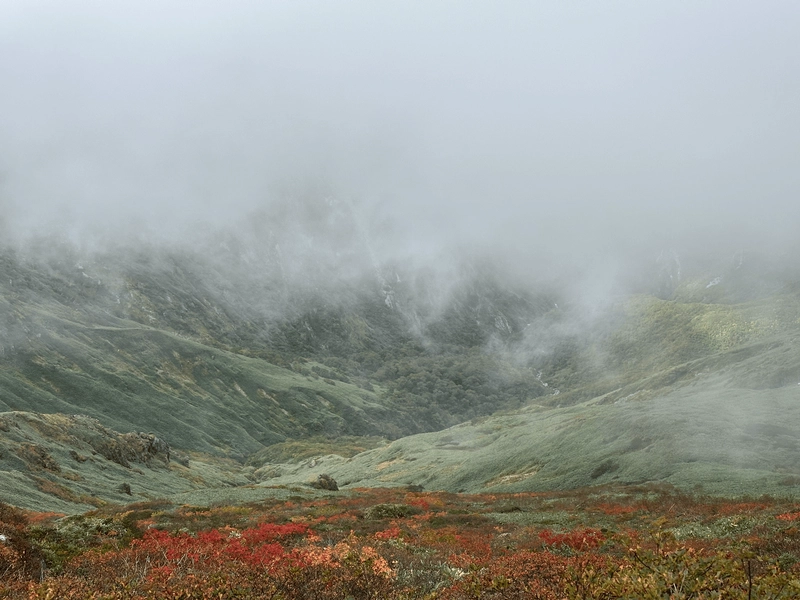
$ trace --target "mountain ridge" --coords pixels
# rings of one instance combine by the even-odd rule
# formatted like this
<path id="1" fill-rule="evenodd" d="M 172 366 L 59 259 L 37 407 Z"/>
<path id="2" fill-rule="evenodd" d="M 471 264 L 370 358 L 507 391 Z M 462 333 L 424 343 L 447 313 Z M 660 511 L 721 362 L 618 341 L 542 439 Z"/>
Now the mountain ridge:
<path id="1" fill-rule="evenodd" d="M 800 298 L 792 269 L 765 270 L 757 260 L 712 269 L 684 261 L 666 293 L 659 272 L 597 310 L 559 288 L 526 289 L 480 261 L 439 282 L 440 273 L 386 265 L 386 274 L 314 281 L 298 288 L 268 284 L 281 269 L 273 265 L 249 280 L 253 257 L 221 273 L 220 259 L 185 252 L 140 250 L 132 256 L 113 252 L 80 261 L 74 250 L 47 257 L 24 256 L 10 249 L 0 254 L 0 410 L 48 420 L 81 413 L 118 432 L 149 432 L 217 473 L 192 493 L 211 493 L 235 483 L 246 486 L 303 485 L 325 468 L 343 485 L 422 485 L 458 491 L 544 489 L 652 479 L 697 486 L 705 473 L 710 491 L 744 493 L 735 477 L 781 493 L 794 493 L 794 472 L 767 440 L 776 427 L 795 428 L 789 402 L 800 381 L 800 360 L 796 351 L 800 329 Z M 686 389 L 698 403 L 697 422 L 713 424 L 727 394 L 742 405 L 776 401 L 790 417 L 787 425 L 773 412 L 749 434 L 735 427 L 724 435 L 756 437 L 767 468 L 717 459 L 663 468 L 635 453 L 647 448 L 686 464 L 664 442 L 703 453 L 694 441 L 684 440 L 668 409 L 691 405 Z M 571 454 L 583 438 L 604 440 L 645 406 L 668 433 L 641 435 L 623 431 L 612 451 L 590 444 L 584 456 Z M 26 497 L 41 506 L 42 476 L 15 461 L 5 472 L 11 486 L 31 490 Z M 100 485 L 95 502 L 119 501 L 119 491 Z M 55 481 L 74 499 L 88 494 L 70 480 Z M 794 457 L 794 432 L 780 451 Z M 458 438 L 467 431 L 482 444 L 473 447 Z M 52 454 L 46 435 L 33 444 Z M 571 465 L 568 475 L 553 468 L 552 461 Z M 472 457 L 465 465 L 444 459 L 460 455 Z M 521 438 L 495 432 L 529 432 Z M 771 283 L 752 289 L 762 277 Z M 56 454 L 68 452 L 55 441 Z"/>

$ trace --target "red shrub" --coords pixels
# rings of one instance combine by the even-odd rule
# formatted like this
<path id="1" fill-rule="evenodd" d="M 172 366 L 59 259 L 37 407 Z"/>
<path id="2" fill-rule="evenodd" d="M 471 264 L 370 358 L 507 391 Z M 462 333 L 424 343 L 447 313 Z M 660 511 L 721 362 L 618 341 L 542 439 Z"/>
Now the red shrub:
<path id="1" fill-rule="evenodd" d="M 440 599 L 445 600 L 465 600 L 475 598 L 550 600 L 560 600 L 568 597 L 589 598 L 595 581 L 611 570 L 611 563 L 602 557 L 591 555 L 568 557 L 556 555 L 549 552 L 520 552 L 514 555 L 494 559 L 483 568 L 467 574 L 457 582 L 442 592 Z"/>
<path id="2" fill-rule="evenodd" d="M 597 548 L 604 540 L 604 536 L 599 530 L 589 528 L 563 533 L 555 533 L 550 530 L 546 529 L 538 533 L 541 540 L 546 544 L 553 547 L 567 547 L 576 550 L 584 550 Z"/>

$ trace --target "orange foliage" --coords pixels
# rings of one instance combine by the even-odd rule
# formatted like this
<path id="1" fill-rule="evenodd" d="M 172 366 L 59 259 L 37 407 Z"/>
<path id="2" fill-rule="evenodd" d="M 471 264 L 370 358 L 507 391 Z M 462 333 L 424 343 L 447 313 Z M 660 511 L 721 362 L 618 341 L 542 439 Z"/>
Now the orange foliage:
<path id="1" fill-rule="evenodd" d="M 103 512 L 103 529 L 81 539 L 85 547 L 67 555 L 59 569 L 42 570 L 43 561 L 51 561 L 38 542 L 54 516 L 31 516 L 0 504 L 0 531 L 6 538 L 0 545 L 0 598 L 15 600 L 50 599 L 167 600 L 251 598 L 329 600 L 349 598 L 356 600 L 426 598 L 430 600 L 501 599 L 678 598 L 740 598 L 752 590 L 755 597 L 800 598 L 800 533 L 792 522 L 800 518 L 796 503 L 700 501 L 669 493 L 622 497 L 616 493 L 613 503 L 587 494 L 502 494 L 473 496 L 388 490 L 364 490 L 355 494 L 254 506 L 213 508 L 137 506 Z M 707 523 L 717 515 L 736 514 L 738 510 L 779 516 L 760 520 L 760 529 L 743 529 L 740 535 L 712 540 L 678 540 L 668 532 L 691 521 Z M 509 512 L 540 515 L 550 509 L 573 525 L 557 530 L 515 524 L 516 518 L 494 518 Z M 401 503 L 424 511 L 403 517 L 363 518 L 370 506 Z M 60 533 L 48 542 L 52 548 Z"/>
<path id="2" fill-rule="evenodd" d="M 628 505 L 601 503 L 595 507 L 595 509 L 607 515 L 623 515 L 637 512 L 637 511 L 641 510 L 640 507 Z"/>
<path id="3" fill-rule="evenodd" d="M 555 533 L 547 529 L 539 533 L 540 539 L 546 544 L 553 547 L 567 547 L 576 550 L 584 550 L 596 548 L 601 544 L 604 538 L 603 534 L 599 531 L 594 529 L 583 529 L 562 533 Z"/>

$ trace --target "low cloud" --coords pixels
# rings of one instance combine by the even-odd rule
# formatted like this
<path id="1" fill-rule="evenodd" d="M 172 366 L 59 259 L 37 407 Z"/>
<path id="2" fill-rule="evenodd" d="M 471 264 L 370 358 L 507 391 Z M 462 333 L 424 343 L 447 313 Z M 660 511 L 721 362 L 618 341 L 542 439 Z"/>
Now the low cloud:
<path id="1" fill-rule="evenodd" d="M 196 239 L 198 231 L 241 228 L 285 204 L 334 200 L 352 204 L 358 235 L 369 237 L 376 260 L 439 257 L 446 249 L 497 256 L 518 273 L 590 272 L 614 275 L 647 255 L 654 258 L 666 249 L 765 249 L 779 253 L 794 240 L 800 217 L 800 176 L 795 166 L 799 138 L 796 22 L 800 9 L 788 3 L 655 5 L 620 1 L 591 6 L 507 1 L 489 7 L 419 3 L 384 6 L 371 3 L 210 3 L 121 2 L 109 5 L 68 2 L 7 2 L 0 10 L 0 192 L 6 240 L 54 235 L 90 247 L 147 240 L 173 244 Z M 320 252 L 335 251 L 318 239 Z"/>

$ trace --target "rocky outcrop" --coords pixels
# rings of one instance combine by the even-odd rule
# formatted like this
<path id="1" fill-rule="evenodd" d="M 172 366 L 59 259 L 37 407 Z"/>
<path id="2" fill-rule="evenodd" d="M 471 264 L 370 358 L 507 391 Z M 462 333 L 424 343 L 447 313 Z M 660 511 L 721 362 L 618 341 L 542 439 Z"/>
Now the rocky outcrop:
<path id="1" fill-rule="evenodd" d="M 155 461 L 161 462 L 166 465 L 170 462 L 170 446 L 166 441 L 154 435 L 140 432 L 134 433 L 118 434 L 114 437 L 106 438 L 95 444 L 89 442 L 96 451 L 107 459 L 129 468 L 133 462 L 152 466 Z"/>
<path id="2" fill-rule="evenodd" d="M 17 448 L 16 453 L 27 465 L 33 471 L 38 471 L 43 470 L 57 473 L 61 471 L 60 465 L 56 461 L 44 447 L 34 444 L 22 444 Z"/>
<path id="3" fill-rule="evenodd" d="M 230 487 L 252 483 L 241 471 L 241 467 L 232 461 L 221 460 L 198 453 L 191 455 L 199 468 L 189 471 L 189 456 L 180 452 L 174 452 L 168 442 L 156 434 L 139 432 L 121 433 L 102 425 L 97 419 L 83 415 L 47 414 L 16 411 L 0 413 L 0 502 L 46 512 L 82 512 L 109 502 L 122 503 L 209 487 Z"/>
<path id="4" fill-rule="evenodd" d="M 317 476 L 317 480 L 311 484 L 313 488 L 331 491 L 337 491 L 339 490 L 337 482 L 329 475 L 324 473 Z"/>
<path id="5" fill-rule="evenodd" d="M 122 434 L 104 426 L 96 419 L 83 415 L 39 414 L 35 413 L 13 412 L 0 415 L 0 427 L 7 431 L 15 430 L 25 437 L 20 427 L 24 425 L 31 428 L 46 440 L 64 443 L 72 447 L 69 452 L 69 456 L 78 463 L 83 463 L 89 459 L 89 454 L 97 454 L 127 468 L 131 468 L 134 463 L 151 467 L 170 464 L 171 450 L 169 443 L 152 433 L 134 432 Z M 28 443 L 18 445 L 16 453 L 30 468 L 56 472 L 60 469 L 58 463 L 50 454 L 45 446 Z"/>

